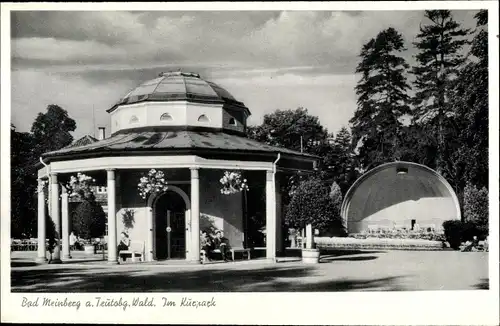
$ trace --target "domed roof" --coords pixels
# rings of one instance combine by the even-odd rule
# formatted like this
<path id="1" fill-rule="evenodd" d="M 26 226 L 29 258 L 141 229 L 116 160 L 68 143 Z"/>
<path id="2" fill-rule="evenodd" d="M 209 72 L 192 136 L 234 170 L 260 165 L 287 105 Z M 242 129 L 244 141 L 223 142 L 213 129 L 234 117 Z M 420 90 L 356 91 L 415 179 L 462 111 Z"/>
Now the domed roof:
<path id="1" fill-rule="evenodd" d="M 186 101 L 206 103 L 225 103 L 230 104 L 236 108 L 240 108 L 249 112 L 243 103 L 236 100 L 228 91 L 214 83 L 200 78 L 199 74 L 183 72 L 166 72 L 160 73 L 158 77 L 143 83 L 131 91 L 116 103 L 108 112 L 112 112 L 120 105 L 130 104 L 147 101 Z"/>

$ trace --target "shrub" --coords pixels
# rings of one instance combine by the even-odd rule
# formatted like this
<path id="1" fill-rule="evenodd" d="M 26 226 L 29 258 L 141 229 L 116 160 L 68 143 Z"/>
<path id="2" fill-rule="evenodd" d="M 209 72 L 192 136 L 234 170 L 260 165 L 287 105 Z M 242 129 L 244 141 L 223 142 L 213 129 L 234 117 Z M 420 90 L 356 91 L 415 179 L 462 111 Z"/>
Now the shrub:
<path id="1" fill-rule="evenodd" d="M 476 236 L 479 238 L 480 233 L 481 233 L 475 223 L 469 222 L 463 222 L 462 225 L 461 242 L 473 240 L 474 236 Z"/>
<path id="2" fill-rule="evenodd" d="M 464 229 L 463 224 L 460 220 L 450 220 L 443 222 L 443 227 L 446 240 L 449 243 L 451 248 L 455 249 L 459 249 L 461 242 L 462 242 L 463 230 Z"/>
<path id="3" fill-rule="evenodd" d="M 471 236 L 478 236 L 478 238 L 483 239 L 488 235 L 489 229 L 488 191 L 484 186 L 481 190 L 470 184 L 467 184 L 464 190 L 464 221 L 471 224 L 468 227 L 469 231 L 468 236 L 473 230 L 474 232 Z"/>
<path id="4" fill-rule="evenodd" d="M 104 235 L 105 231 L 106 216 L 101 206 L 97 202 L 93 201 L 86 201 L 81 202 L 75 211 L 74 218 L 75 216 L 74 225 L 74 230 L 78 236 L 84 239 L 89 240 L 95 237 L 100 237 Z"/>
<path id="5" fill-rule="evenodd" d="M 285 217 L 287 226 L 293 228 L 302 228 L 308 224 L 312 224 L 313 228 L 318 229 L 323 232 L 337 228 L 343 229 L 342 223 L 336 207 L 329 195 L 329 187 L 325 186 L 323 182 L 315 177 L 304 181 L 299 184 L 294 192 L 290 202 L 287 207 Z"/>

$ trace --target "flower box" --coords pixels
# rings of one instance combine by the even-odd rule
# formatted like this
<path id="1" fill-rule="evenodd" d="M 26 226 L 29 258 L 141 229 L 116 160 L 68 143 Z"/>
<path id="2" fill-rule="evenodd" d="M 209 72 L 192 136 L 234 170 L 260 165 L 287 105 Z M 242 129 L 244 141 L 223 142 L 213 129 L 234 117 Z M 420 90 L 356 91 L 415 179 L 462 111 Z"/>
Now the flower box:
<path id="1" fill-rule="evenodd" d="M 371 238 L 361 239 L 352 237 L 340 238 L 336 238 L 316 237 L 315 240 L 317 247 L 322 248 L 354 249 L 373 249 L 416 250 L 442 250 L 445 244 L 441 241 L 436 241 L 420 239 L 401 239 L 379 238 Z"/>

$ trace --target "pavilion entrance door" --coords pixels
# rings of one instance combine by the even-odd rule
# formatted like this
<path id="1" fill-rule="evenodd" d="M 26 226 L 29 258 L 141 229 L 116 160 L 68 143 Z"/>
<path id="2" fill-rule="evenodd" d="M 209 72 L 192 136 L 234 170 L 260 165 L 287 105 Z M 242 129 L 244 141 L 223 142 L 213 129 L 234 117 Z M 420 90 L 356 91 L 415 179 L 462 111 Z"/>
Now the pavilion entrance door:
<path id="1" fill-rule="evenodd" d="M 185 236 L 186 232 L 185 231 L 186 227 L 185 222 L 185 212 L 170 212 L 170 236 L 169 243 L 170 241 L 169 252 L 169 258 L 181 259 L 185 259 L 185 248 L 186 242 Z"/>
<path id="2" fill-rule="evenodd" d="M 182 206 L 185 206 L 181 198 L 177 198 L 178 195 L 172 192 L 168 192 L 160 198 L 159 198 L 156 206 L 155 227 L 155 256 L 156 260 L 176 259 L 186 259 L 186 214 L 185 207 L 180 207 L 182 202 Z"/>

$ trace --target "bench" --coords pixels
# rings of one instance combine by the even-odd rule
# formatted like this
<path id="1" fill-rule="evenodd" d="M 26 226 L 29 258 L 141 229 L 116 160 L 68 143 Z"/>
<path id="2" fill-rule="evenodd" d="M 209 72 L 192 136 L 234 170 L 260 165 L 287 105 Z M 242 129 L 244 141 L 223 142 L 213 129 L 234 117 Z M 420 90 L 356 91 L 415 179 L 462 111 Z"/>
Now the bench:
<path id="1" fill-rule="evenodd" d="M 247 248 L 231 248 L 227 251 L 231 252 L 233 262 L 235 259 L 235 253 L 241 252 L 242 254 L 243 252 L 243 259 L 246 253 L 247 256 L 247 259 L 250 260 L 251 258 L 251 253 L 250 255 L 251 249 Z M 202 249 L 200 252 L 202 263 L 205 263 L 207 259 L 207 257 L 206 252 Z M 215 249 L 211 252 L 220 254 L 221 253 L 219 249 Z"/>
<path id="2" fill-rule="evenodd" d="M 247 259 L 250 260 L 251 258 L 250 249 L 248 248 L 231 248 L 230 251 L 232 255 L 232 259 L 234 262 L 235 258 L 235 253 L 240 252 L 243 254 L 243 258 L 245 257 L 245 253 L 247 255 Z"/>
<path id="3" fill-rule="evenodd" d="M 121 257 L 127 255 L 131 255 L 131 258 L 132 262 L 136 262 L 136 256 L 139 256 L 139 261 L 144 261 L 144 248 L 145 246 L 143 241 L 132 241 L 131 240 L 130 245 L 128 250 L 121 250 L 118 255 L 119 255 L 120 260 L 121 260 L 125 261 L 126 257 Z"/>

